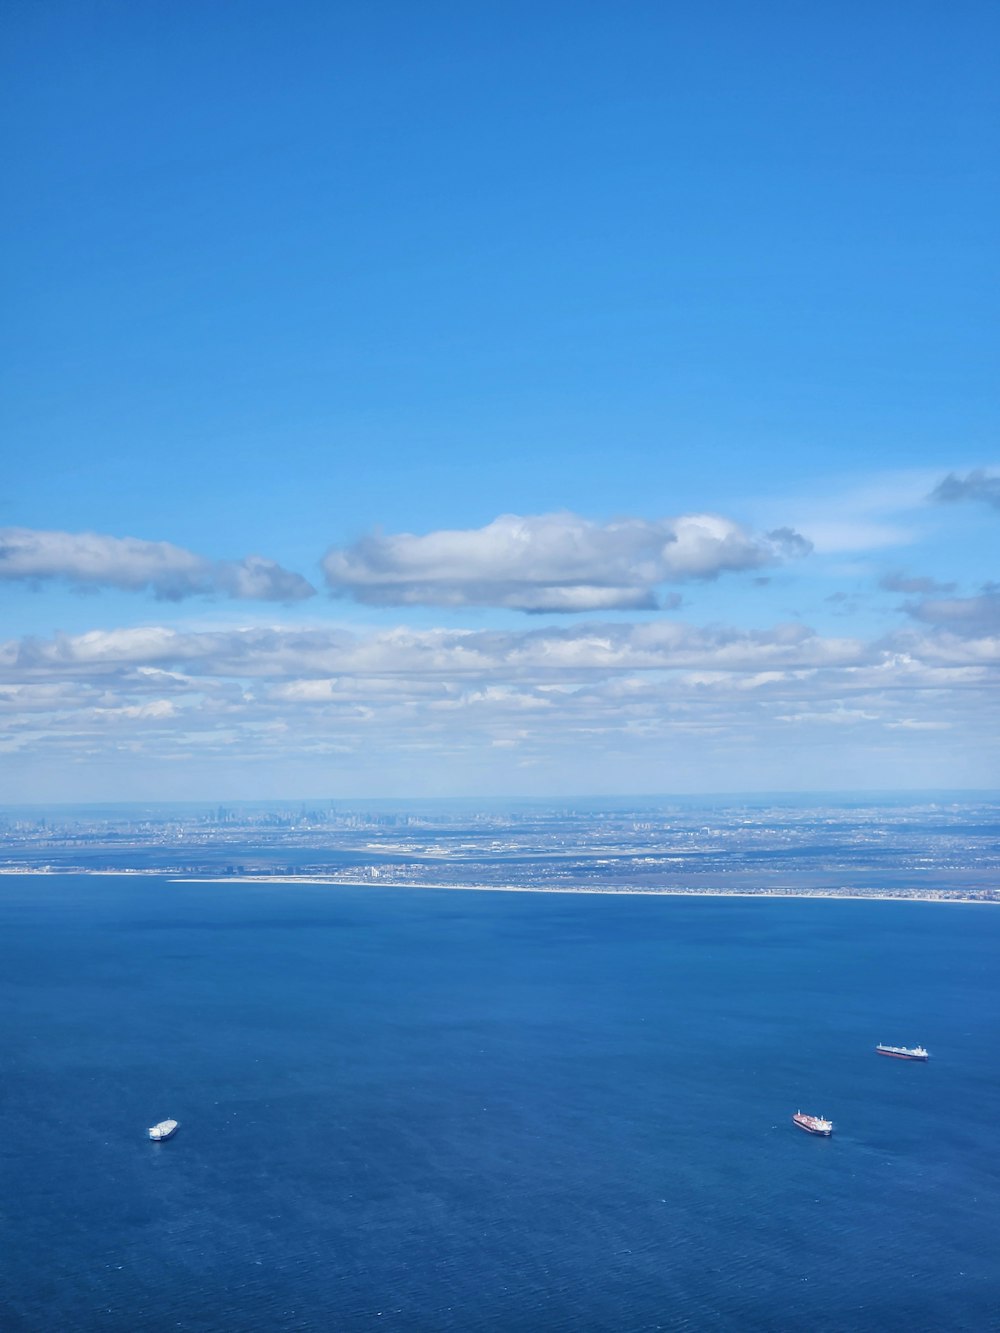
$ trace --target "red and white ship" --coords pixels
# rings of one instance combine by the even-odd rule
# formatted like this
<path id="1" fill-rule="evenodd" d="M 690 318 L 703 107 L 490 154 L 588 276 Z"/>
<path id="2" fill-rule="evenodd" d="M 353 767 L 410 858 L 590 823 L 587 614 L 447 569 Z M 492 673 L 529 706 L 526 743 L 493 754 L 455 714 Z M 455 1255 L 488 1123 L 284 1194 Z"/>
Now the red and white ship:
<path id="1" fill-rule="evenodd" d="M 802 1129 L 811 1134 L 828 1137 L 832 1134 L 833 1126 L 832 1121 L 819 1117 L 806 1114 L 799 1111 L 792 1118 L 794 1123 Z"/>
<path id="2" fill-rule="evenodd" d="M 875 1049 L 877 1054 L 888 1057 L 905 1060 L 924 1061 L 929 1060 L 929 1052 L 924 1048 L 919 1046 L 914 1048 L 896 1047 L 883 1044 L 878 1044 Z"/>

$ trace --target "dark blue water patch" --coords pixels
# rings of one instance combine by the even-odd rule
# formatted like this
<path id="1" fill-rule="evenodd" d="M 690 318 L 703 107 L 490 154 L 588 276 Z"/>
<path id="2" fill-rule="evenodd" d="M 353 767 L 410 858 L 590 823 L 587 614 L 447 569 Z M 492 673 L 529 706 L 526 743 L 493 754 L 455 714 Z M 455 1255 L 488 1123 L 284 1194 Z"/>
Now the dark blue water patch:
<path id="1" fill-rule="evenodd" d="M 0 877 L 0 1244 L 4 1255 L 3 1326 L 23 1330 L 332 1330 L 980 1330 L 1000 1327 L 1000 1173 L 997 1168 L 1000 908 L 913 903 L 631 898 L 168 882 L 150 878 Z M 928 1044 L 932 1062 L 913 1066 L 875 1057 L 876 1041 Z M 789 1122 L 797 1108 L 834 1118 L 832 1140 L 810 1139 Z M 171 1143 L 149 1144 L 144 1128 L 167 1114 L 183 1122 Z"/>

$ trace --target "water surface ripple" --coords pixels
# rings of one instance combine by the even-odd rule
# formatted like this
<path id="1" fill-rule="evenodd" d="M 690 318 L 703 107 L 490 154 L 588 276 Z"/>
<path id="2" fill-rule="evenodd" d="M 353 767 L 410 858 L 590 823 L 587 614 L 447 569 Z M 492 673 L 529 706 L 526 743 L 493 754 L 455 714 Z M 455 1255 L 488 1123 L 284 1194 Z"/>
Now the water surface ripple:
<path id="1" fill-rule="evenodd" d="M 41 1331 L 474 1330 L 706 1330 L 910 1333 L 1000 1329 L 1000 1079 L 1000 908 L 899 902 L 643 898 L 172 883 L 166 879 L 0 876 L 0 1235 L 3 1329 Z M 934 1057 L 925 1067 L 880 1059 L 871 1052 L 878 1041 L 927 1044 Z M 789 1123 L 797 1108 L 834 1118 L 832 1140 L 809 1139 Z M 145 1127 L 169 1115 L 182 1121 L 174 1141 L 147 1143 Z"/>

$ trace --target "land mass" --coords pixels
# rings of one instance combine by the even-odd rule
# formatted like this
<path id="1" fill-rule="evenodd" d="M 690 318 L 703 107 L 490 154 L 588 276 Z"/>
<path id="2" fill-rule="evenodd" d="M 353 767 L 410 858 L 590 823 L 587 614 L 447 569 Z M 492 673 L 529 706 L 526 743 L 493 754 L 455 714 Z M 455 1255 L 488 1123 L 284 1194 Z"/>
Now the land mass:
<path id="1" fill-rule="evenodd" d="M 1000 902 L 1000 802 L 986 797 L 976 800 L 767 802 L 737 799 L 705 803 L 649 798 L 629 802 L 515 803 L 477 806 L 471 802 L 323 803 L 246 806 L 129 806 L 0 811 L 0 873 L 150 873 L 188 880 L 486 890 L 590 893 L 904 899 L 969 902 Z"/>

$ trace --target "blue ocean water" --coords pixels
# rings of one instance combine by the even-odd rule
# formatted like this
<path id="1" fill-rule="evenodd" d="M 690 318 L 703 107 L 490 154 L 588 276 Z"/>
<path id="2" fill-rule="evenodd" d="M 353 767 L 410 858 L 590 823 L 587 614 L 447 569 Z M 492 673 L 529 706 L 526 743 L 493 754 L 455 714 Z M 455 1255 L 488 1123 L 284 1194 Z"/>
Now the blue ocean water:
<path id="1" fill-rule="evenodd" d="M 0 876 L 0 1322 L 5 1330 L 643 1330 L 976 1331 L 1000 1328 L 1000 909 L 986 905 L 522 894 L 170 882 L 167 878 Z M 934 1057 L 925 1067 L 876 1058 L 878 1041 L 927 1044 Z M 797 1108 L 834 1118 L 832 1140 L 810 1139 L 789 1122 Z M 149 1144 L 145 1127 L 169 1115 L 183 1122 L 171 1143 Z"/>

